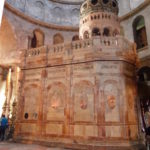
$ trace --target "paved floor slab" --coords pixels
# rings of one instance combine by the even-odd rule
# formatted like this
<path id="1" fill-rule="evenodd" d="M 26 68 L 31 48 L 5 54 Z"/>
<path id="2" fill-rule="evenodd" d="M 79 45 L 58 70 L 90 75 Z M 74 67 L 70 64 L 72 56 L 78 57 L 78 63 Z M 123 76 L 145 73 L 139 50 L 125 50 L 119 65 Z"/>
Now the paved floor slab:
<path id="1" fill-rule="evenodd" d="M 10 142 L 12 143 L 8 142 L 0 142 L 0 150 L 68 150 L 70 149 L 56 148 L 51 148 L 38 145 L 30 144 L 26 144 L 14 143 Z"/>

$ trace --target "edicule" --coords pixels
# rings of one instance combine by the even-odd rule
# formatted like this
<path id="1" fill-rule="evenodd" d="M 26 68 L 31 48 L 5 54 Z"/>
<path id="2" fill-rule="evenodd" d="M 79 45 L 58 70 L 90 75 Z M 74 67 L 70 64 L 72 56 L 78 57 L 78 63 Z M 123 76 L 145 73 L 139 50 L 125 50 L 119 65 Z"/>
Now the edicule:
<path id="1" fill-rule="evenodd" d="M 130 42 L 121 35 L 119 19 L 118 18 L 118 4 L 116 0 L 87 0 L 81 5 L 80 28 L 80 40 L 67 43 L 44 46 L 26 50 L 22 58 L 23 60 L 22 65 L 19 96 L 18 109 L 14 139 L 20 141 L 28 141 L 48 143 L 51 145 L 59 144 L 62 146 L 69 148 L 81 148 L 102 150 L 106 148 L 110 150 L 114 148 L 118 150 L 127 149 L 136 149 L 140 148 L 140 138 L 138 124 L 136 102 L 136 89 L 135 72 L 137 56 L 135 44 Z"/>

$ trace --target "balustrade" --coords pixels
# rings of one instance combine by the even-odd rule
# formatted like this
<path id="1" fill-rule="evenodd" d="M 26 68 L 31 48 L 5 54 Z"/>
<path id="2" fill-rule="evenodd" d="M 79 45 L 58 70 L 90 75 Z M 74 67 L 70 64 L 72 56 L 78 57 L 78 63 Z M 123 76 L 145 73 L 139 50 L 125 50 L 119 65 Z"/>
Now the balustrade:
<path id="1" fill-rule="evenodd" d="M 26 50 L 26 57 L 34 57 L 41 56 L 49 54 L 54 56 L 57 55 L 70 54 L 68 55 L 72 54 L 70 51 L 74 52 L 75 51 L 79 52 L 78 51 L 83 52 L 87 50 L 88 49 L 90 49 L 94 51 L 95 46 L 101 48 L 102 51 L 108 49 L 106 48 L 110 49 L 111 48 L 113 53 L 113 48 L 116 52 L 118 50 L 124 52 L 134 52 L 134 50 L 133 43 L 132 43 L 124 38 L 124 37 L 119 36 L 115 37 L 110 37 L 98 36 L 100 37 L 95 37 L 91 39 L 82 40 L 76 41 L 74 41 L 68 44 L 59 44 L 50 46 L 46 46 L 30 49 Z M 67 52 L 69 51 L 69 53 L 64 53 Z"/>
<path id="2" fill-rule="evenodd" d="M 45 54 L 46 52 L 46 48 L 47 50 L 46 46 L 41 46 L 43 47 L 34 48 L 26 50 L 27 51 L 26 56 L 27 57 L 33 57 L 38 56 L 42 54 Z"/>
<path id="3" fill-rule="evenodd" d="M 57 45 L 48 46 L 48 50 L 49 54 L 54 54 L 63 53 L 65 49 L 65 45 L 63 44 L 55 44 Z"/>

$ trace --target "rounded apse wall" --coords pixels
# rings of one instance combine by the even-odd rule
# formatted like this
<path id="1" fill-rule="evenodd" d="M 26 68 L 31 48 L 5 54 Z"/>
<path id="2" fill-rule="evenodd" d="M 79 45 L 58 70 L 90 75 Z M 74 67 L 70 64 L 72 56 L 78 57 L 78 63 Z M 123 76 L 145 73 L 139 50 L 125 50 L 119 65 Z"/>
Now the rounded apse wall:
<path id="1" fill-rule="evenodd" d="M 6 0 L 11 6 L 18 10 L 22 12 L 26 15 L 36 19 L 42 21 L 46 23 L 54 24 L 62 26 L 69 26 L 78 27 L 79 25 L 79 19 L 80 7 L 81 3 L 85 0 Z M 135 0 L 137 1 L 131 0 L 118 0 L 119 4 L 119 16 L 125 15 L 125 14 L 130 12 L 133 9 L 141 4 L 144 0 Z"/>

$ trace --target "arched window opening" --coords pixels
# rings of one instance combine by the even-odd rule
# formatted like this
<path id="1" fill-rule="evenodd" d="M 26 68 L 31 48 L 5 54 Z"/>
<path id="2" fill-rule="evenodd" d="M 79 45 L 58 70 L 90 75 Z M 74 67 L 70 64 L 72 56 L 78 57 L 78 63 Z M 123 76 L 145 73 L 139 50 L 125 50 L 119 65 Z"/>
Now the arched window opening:
<path id="1" fill-rule="evenodd" d="M 31 48 L 36 48 L 37 42 L 37 40 L 35 34 L 34 34 L 32 39 L 31 40 Z"/>
<path id="2" fill-rule="evenodd" d="M 78 35 L 74 35 L 76 36 L 73 36 L 72 41 L 78 41 L 79 40 L 79 36 Z"/>
<path id="3" fill-rule="evenodd" d="M 94 6 L 95 5 L 98 3 L 98 0 L 91 0 L 91 2 Z"/>
<path id="4" fill-rule="evenodd" d="M 146 67 L 142 67 L 138 72 L 139 81 L 143 81 L 141 82 L 145 81 L 144 82 L 150 81 L 150 67 L 144 66 Z"/>
<path id="5" fill-rule="evenodd" d="M 100 36 L 100 30 L 98 28 L 94 28 L 92 31 L 92 36 Z"/>
<path id="6" fill-rule="evenodd" d="M 110 30 L 108 28 L 104 28 L 103 35 L 104 36 L 110 36 Z"/>
<path id="7" fill-rule="evenodd" d="M 53 38 L 53 44 L 59 44 L 64 43 L 64 37 L 59 33 L 58 33 L 54 35 Z"/>
<path id="8" fill-rule="evenodd" d="M 89 39 L 89 35 L 88 31 L 85 31 L 83 37 L 85 39 Z"/>
<path id="9" fill-rule="evenodd" d="M 149 83 L 150 79 L 150 67 L 146 66 L 144 67 L 142 67 L 138 72 L 138 96 L 140 101 L 141 111 L 142 120 L 143 126 L 145 129 L 147 135 L 149 135 L 150 133 L 148 132 L 147 131 L 147 127 L 149 127 L 149 122 L 147 122 L 147 118 L 146 117 L 148 111 L 149 113 L 150 107 L 150 87 Z"/>
<path id="10" fill-rule="evenodd" d="M 33 31 L 33 36 L 31 39 L 29 36 L 29 48 L 34 48 L 39 47 L 44 45 L 44 34 L 41 30 L 37 29 Z"/>
<path id="11" fill-rule="evenodd" d="M 137 45 L 137 49 L 140 49 L 148 45 L 146 31 L 145 25 L 145 21 L 143 16 L 139 16 L 134 20 L 133 25 L 134 38 L 135 42 Z"/>

